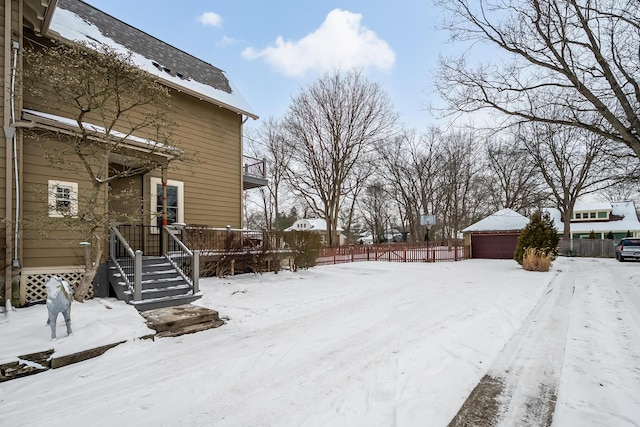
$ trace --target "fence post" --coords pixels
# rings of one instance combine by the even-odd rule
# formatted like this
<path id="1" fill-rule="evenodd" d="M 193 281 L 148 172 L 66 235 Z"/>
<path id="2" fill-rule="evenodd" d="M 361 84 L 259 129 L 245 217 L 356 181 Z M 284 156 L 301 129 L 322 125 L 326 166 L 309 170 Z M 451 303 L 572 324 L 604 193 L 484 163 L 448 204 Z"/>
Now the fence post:
<path id="1" fill-rule="evenodd" d="M 199 271 L 200 267 L 199 266 L 200 250 L 194 250 L 193 253 L 193 270 L 192 274 L 193 288 L 193 293 L 194 295 L 198 293 L 199 291 Z"/>
<path id="2" fill-rule="evenodd" d="M 134 301 L 142 301 L 142 287 L 141 283 L 142 279 L 142 256 L 143 252 L 140 250 L 135 250 L 134 273 Z"/>

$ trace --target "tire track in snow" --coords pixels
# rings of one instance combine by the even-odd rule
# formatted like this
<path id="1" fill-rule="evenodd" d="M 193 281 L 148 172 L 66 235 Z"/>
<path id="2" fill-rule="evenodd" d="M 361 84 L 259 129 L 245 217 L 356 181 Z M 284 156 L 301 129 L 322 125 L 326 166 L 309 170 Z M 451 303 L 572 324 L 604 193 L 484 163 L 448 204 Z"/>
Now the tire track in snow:
<path id="1" fill-rule="evenodd" d="M 582 270 L 578 277 L 572 311 L 574 315 L 571 320 L 561 383 L 559 389 L 554 425 L 561 426 L 567 425 L 594 426 L 610 425 L 621 426 L 639 426 L 640 411 L 640 270 L 637 264 L 622 264 L 610 259 L 587 260 L 589 267 Z"/>
<path id="2" fill-rule="evenodd" d="M 448 426 L 494 426 L 498 425 L 513 426 L 549 426 L 552 420 L 555 403 L 555 398 L 562 367 L 566 337 L 569 321 L 569 312 L 568 308 L 572 298 L 576 274 L 570 267 L 568 271 L 560 271 L 550 284 L 547 289 L 520 328 L 509 341 L 492 366 L 488 373 L 477 386 Z"/>

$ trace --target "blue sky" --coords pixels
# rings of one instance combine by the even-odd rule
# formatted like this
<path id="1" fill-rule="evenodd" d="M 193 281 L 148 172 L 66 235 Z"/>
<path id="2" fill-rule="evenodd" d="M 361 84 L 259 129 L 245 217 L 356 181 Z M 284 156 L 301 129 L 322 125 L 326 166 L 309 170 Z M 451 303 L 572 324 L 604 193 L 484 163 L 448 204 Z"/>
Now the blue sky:
<path id="1" fill-rule="evenodd" d="M 172 45 L 223 69 L 260 118 L 281 117 L 300 88 L 310 83 L 325 72 L 337 69 L 360 68 L 371 79 L 379 83 L 388 94 L 402 121 L 422 131 L 435 121 L 427 111 L 438 54 L 443 51 L 448 34 L 434 29 L 440 22 L 439 13 L 429 0 L 378 0 L 306 1 L 278 0 L 269 2 L 262 0 L 228 1 L 186 0 L 178 1 L 156 0 L 84 0 L 89 4 Z"/>

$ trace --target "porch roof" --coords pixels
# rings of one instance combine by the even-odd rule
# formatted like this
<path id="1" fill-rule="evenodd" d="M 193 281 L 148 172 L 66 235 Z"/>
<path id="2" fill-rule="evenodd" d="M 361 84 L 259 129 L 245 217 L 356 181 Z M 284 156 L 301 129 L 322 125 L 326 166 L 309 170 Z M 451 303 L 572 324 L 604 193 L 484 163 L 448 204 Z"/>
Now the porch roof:
<path id="1" fill-rule="evenodd" d="M 98 141 L 104 141 L 107 137 L 121 141 L 127 148 L 142 151 L 170 159 L 179 153 L 178 149 L 152 140 L 121 132 L 114 130 L 110 130 L 107 136 L 107 130 L 100 126 L 86 122 L 81 123 L 85 129 L 89 131 L 91 139 Z M 39 128 L 63 132 L 70 134 L 77 134 L 80 128 L 78 124 L 75 120 L 65 117 L 23 108 L 22 115 L 24 121 L 21 127 Z"/>

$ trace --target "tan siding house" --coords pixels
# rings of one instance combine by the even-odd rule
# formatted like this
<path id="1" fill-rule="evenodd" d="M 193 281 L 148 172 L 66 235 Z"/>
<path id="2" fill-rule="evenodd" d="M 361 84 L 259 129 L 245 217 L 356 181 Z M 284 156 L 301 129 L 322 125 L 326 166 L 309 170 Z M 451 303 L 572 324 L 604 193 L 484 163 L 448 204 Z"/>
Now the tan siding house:
<path id="1" fill-rule="evenodd" d="M 48 207 L 51 187 L 77 193 L 78 200 L 92 187 L 82 174 L 51 168 L 40 145 L 45 141 L 49 150 L 56 141 L 47 139 L 52 131 L 73 132 L 73 123 L 68 122 L 68 114 L 29 94 L 28 88 L 24 89 L 24 105 L 20 105 L 21 93 L 15 95 L 15 120 L 11 119 L 10 104 L 11 59 L 14 52 L 12 41 L 19 44 L 17 60 L 21 64 L 20 49 L 27 43 L 45 46 L 49 43 L 90 40 L 133 51 L 136 65 L 153 75 L 169 89 L 171 97 L 171 112 L 176 124 L 172 138 L 180 142 L 180 149 L 192 155 L 195 161 L 187 165 L 182 164 L 170 165 L 164 175 L 159 168 L 146 173 L 113 181 L 108 192 L 132 194 L 129 201 L 114 202 L 109 208 L 119 213 L 112 221 L 119 222 L 135 213 L 145 225 L 157 225 L 162 218 L 161 195 L 163 174 L 176 206 L 166 214 L 169 222 L 238 228 L 242 227 L 243 189 L 248 187 L 243 180 L 242 127 L 247 118 L 258 118 L 221 70 L 144 33 L 78 0 L 12 0 L 12 11 L 7 11 L 3 0 L 0 36 L 3 49 L 0 64 L 4 78 L 3 102 L 0 106 L 4 127 L 15 132 L 18 149 L 17 172 L 13 165 L 12 139 L 1 135 L 0 211 L 6 224 L 3 251 L 5 262 L 15 265 L 5 270 L 2 287 L 7 297 L 12 287 L 10 281 L 20 280 L 21 303 L 43 297 L 44 277 L 54 273 L 68 275 L 71 280 L 82 271 L 83 260 L 80 236 L 56 226 Z M 19 238 L 15 250 L 12 238 L 16 213 L 19 217 Z M 18 175 L 20 205 L 16 212 L 15 175 Z M 149 138 L 153 136 L 141 134 L 134 137 Z M 105 238 L 105 258 L 108 252 L 108 244 Z M 113 159 L 115 168 L 119 160 Z"/>

